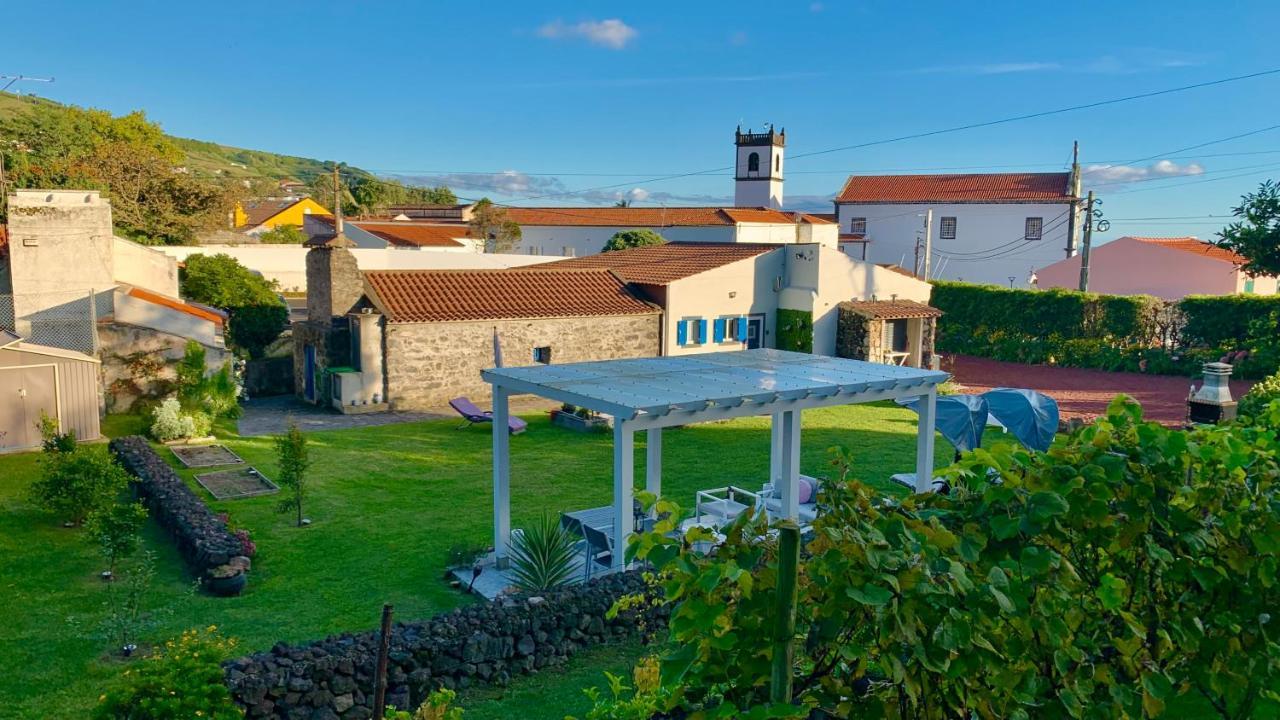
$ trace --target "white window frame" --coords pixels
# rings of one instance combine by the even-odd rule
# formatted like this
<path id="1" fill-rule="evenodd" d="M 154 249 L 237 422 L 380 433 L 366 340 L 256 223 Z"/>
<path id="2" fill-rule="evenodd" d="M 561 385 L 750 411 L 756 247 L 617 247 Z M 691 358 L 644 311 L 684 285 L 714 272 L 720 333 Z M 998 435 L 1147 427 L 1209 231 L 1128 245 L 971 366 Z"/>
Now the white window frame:
<path id="1" fill-rule="evenodd" d="M 854 217 L 850 219 L 850 233 L 857 235 L 866 235 L 867 217 Z"/>
<path id="2" fill-rule="evenodd" d="M 958 226 L 957 217 L 953 216 L 945 216 L 940 218 L 939 233 L 939 239 L 944 240 L 955 240 L 957 236 L 957 228 Z"/>
<path id="3" fill-rule="evenodd" d="M 1029 241 L 1034 240 L 1039 240 L 1043 239 L 1043 217 L 1026 217 L 1024 224 L 1024 239 Z"/>

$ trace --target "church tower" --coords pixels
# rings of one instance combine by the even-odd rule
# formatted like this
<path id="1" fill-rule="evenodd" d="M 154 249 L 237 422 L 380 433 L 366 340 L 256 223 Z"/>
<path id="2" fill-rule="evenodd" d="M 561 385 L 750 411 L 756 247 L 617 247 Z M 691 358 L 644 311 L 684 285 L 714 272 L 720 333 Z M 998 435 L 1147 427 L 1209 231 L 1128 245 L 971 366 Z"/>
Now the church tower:
<path id="1" fill-rule="evenodd" d="M 734 204 L 738 207 L 766 207 L 781 210 L 783 203 L 783 158 L 785 146 L 785 128 L 777 133 L 771 124 L 767 132 L 756 133 L 749 130 L 744 134 L 738 126 L 735 135 L 736 152 L 735 175 L 735 191 Z"/>

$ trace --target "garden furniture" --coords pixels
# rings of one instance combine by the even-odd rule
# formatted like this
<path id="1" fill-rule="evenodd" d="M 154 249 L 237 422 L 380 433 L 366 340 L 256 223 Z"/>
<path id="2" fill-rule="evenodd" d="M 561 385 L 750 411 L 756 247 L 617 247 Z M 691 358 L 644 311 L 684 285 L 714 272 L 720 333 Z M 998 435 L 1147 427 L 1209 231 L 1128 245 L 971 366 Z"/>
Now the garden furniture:
<path id="1" fill-rule="evenodd" d="M 717 518 L 720 524 L 726 524 L 732 521 L 743 512 L 751 508 L 759 505 L 760 498 L 759 494 L 733 486 L 726 486 L 707 490 L 697 491 L 695 497 L 695 517 L 708 517 Z"/>
<path id="2" fill-rule="evenodd" d="M 585 570 L 585 577 L 589 581 L 594 564 L 601 564 L 606 570 L 613 566 L 613 558 L 614 546 L 611 533 L 583 524 L 582 529 L 586 547 Z"/>
<path id="3" fill-rule="evenodd" d="M 800 479 L 801 488 L 798 500 L 798 514 L 797 521 L 800 527 L 804 528 L 812 524 L 816 519 L 818 512 L 817 497 L 821 487 L 821 481 L 816 478 L 801 474 Z M 783 519 L 782 500 L 779 492 L 774 484 L 770 483 L 763 486 L 759 496 L 765 508 L 771 519 Z M 806 498 L 805 487 L 806 483 L 809 491 Z"/>
<path id="4" fill-rule="evenodd" d="M 1049 449 L 1059 428 L 1059 406 L 1053 398 L 1033 390 L 1009 388 L 996 388 L 980 395 L 987 401 L 990 413 L 1021 443 L 1028 448 L 1043 452 Z"/>
<path id="5" fill-rule="evenodd" d="M 457 429 L 463 429 L 476 424 L 489 423 L 493 421 L 492 412 L 481 409 L 464 396 L 449 400 L 449 404 L 466 422 Z M 508 416 L 508 427 L 511 434 L 519 434 L 527 430 L 527 423 L 518 417 Z"/>

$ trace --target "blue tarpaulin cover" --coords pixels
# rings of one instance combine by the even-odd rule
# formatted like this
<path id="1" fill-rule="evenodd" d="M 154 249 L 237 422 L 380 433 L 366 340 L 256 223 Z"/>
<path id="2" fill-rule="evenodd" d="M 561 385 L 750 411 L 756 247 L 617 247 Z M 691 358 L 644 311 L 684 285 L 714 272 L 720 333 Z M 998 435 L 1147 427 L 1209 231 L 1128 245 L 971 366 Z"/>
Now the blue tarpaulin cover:
<path id="1" fill-rule="evenodd" d="M 988 402 L 982 395 L 950 395 L 937 397 L 935 427 L 959 452 L 969 451 L 980 446 L 988 415 Z M 899 404 L 918 412 L 918 397 L 907 400 L 898 400 Z"/>
<path id="2" fill-rule="evenodd" d="M 990 414 L 1011 432 L 1018 441 L 1033 450 L 1048 451 L 1059 426 L 1059 406 L 1051 397 L 1032 390 L 1007 388 L 996 388 L 980 395 L 987 400 Z"/>

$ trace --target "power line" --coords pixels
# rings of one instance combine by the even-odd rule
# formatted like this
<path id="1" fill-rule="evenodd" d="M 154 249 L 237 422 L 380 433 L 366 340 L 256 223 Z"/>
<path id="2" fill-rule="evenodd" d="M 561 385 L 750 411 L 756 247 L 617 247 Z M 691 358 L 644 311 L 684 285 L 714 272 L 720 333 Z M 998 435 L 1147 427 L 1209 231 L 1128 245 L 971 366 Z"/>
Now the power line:
<path id="1" fill-rule="evenodd" d="M 1130 161 L 1125 164 L 1132 164 L 1158 158 L 1165 155 L 1170 155 L 1197 149 L 1211 145 L 1218 144 L 1275 130 L 1280 128 L 1280 124 L 1277 124 L 1239 134 L 1169 151 Z"/>
<path id="2" fill-rule="evenodd" d="M 1198 177 L 1236 171 L 1274 167 L 1276 163 L 1264 163 L 1255 165 L 1225 168 L 1188 175 L 1173 175 L 1139 178 L 1131 180 L 1123 180 L 1100 183 L 1090 183 L 1089 187 L 1094 188 L 1121 185 L 1129 185 L 1138 183 L 1184 179 L 1188 177 Z"/>

